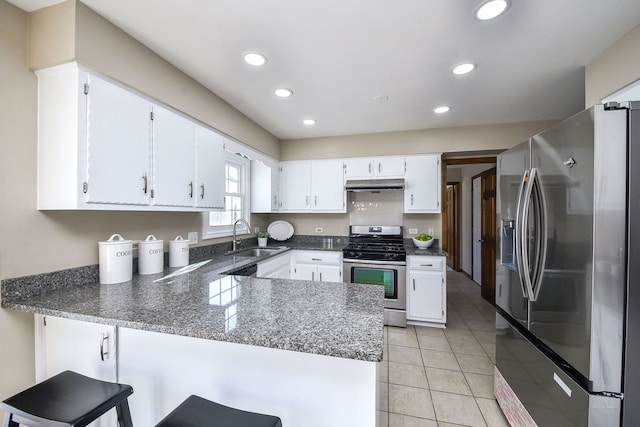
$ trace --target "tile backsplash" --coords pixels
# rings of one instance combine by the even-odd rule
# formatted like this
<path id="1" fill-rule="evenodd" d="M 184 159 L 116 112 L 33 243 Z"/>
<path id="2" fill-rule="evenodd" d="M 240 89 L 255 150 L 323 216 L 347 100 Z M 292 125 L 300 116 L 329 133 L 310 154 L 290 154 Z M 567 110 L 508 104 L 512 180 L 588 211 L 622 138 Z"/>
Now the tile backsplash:
<path id="1" fill-rule="evenodd" d="M 378 192 L 352 192 L 348 193 L 348 209 L 350 225 L 403 225 L 403 191 L 380 191 Z"/>

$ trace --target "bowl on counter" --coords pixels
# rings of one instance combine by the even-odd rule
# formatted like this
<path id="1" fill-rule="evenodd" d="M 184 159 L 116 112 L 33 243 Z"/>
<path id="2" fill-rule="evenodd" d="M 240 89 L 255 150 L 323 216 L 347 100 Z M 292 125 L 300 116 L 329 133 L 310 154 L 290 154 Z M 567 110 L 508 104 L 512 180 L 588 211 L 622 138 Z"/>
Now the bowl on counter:
<path id="1" fill-rule="evenodd" d="M 435 239 L 432 238 L 432 239 L 425 241 L 418 240 L 414 238 L 412 238 L 413 242 L 418 248 L 423 249 L 429 248 L 433 243 Z"/>

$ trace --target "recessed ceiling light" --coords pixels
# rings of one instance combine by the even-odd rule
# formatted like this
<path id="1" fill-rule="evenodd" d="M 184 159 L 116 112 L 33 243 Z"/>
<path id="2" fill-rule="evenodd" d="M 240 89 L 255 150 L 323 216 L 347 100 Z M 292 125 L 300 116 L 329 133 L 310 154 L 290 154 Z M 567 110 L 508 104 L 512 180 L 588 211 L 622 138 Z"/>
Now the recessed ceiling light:
<path id="1" fill-rule="evenodd" d="M 248 64 L 255 66 L 260 66 L 265 65 L 267 61 L 266 57 L 260 54 L 254 53 L 247 53 L 249 54 L 245 54 L 244 59 Z"/>
<path id="2" fill-rule="evenodd" d="M 434 111 L 435 113 L 440 114 L 445 113 L 451 110 L 452 109 L 448 106 L 441 106 L 434 109 Z"/>
<path id="3" fill-rule="evenodd" d="M 453 74 L 460 75 L 466 74 L 472 71 L 476 68 L 476 65 L 472 63 L 463 63 L 456 66 L 452 69 Z"/>
<path id="4" fill-rule="evenodd" d="M 493 19 L 501 15 L 508 9 L 509 5 L 509 0 L 490 0 L 483 3 L 477 10 L 475 15 L 477 19 L 482 20 L 488 20 Z"/>
<path id="5" fill-rule="evenodd" d="M 378 95 L 373 98 L 374 101 L 383 103 L 388 101 L 389 99 L 389 97 L 385 95 Z"/>
<path id="6" fill-rule="evenodd" d="M 308 126 L 314 125 L 317 122 L 313 119 L 305 119 L 304 121 L 303 119 L 303 124 L 307 125 Z"/>
<path id="7" fill-rule="evenodd" d="M 279 88 L 274 91 L 275 95 L 282 98 L 286 98 L 291 96 L 293 95 L 293 91 L 287 88 Z"/>

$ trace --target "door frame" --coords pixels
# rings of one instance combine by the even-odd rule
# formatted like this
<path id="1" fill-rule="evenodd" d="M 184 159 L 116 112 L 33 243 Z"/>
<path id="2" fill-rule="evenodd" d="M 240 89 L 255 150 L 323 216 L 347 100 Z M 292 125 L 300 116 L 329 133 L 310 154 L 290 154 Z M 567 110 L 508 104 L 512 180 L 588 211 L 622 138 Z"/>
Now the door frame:
<path id="1" fill-rule="evenodd" d="M 446 205 L 446 189 L 450 186 L 454 187 L 454 192 L 455 196 L 454 201 L 454 207 L 455 211 L 454 216 L 453 245 L 453 249 L 444 248 L 448 255 L 447 258 L 447 264 L 455 271 L 461 271 L 461 235 L 460 231 L 461 211 L 461 182 L 447 182 L 445 188 L 445 192 L 443 196 L 444 200 L 442 206 Z M 442 229 L 443 243 L 447 240 L 445 238 L 449 224 L 447 220 L 447 212 L 448 208 L 443 208 L 442 221 Z"/>
<path id="2" fill-rule="evenodd" d="M 497 154 L 495 155 L 488 155 L 476 157 L 446 158 L 442 157 L 441 168 L 441 187 L 446 189 L 447 181 L 447 167 L 449 166 L 491 163 L 497 164 Z M 461 271 L 461 245 L 464 244 L 459 237 L 457 242 L 458 246 L 453 252 L 453 256 L 457 257 L 458 265 L 458 269 L 453 268 L 457 271 Z M 447 215 L 446 196 L 446 190 L 441 193 L 441 205 L 442 209 L 441 214 L 444 219 Z M 441 221 L 442 225 L 441 236 L 445 236 L 445 221 Z M 458 227 L 457 232 L 458 236 L 461 236 L 461 221 L 458 221 L 457 226 Z"/>
<path id="3" fill-rule="evenodd" d="M 475 195 L 474 190 L 474 182 L 476 179 L 480 179 L 480 205 L 479 209 L 480 215 L 479 221 L 480 229 L 480 233 L 482 236 L 482 217 L 484 214 L 482 207 L 483 172 L 475 175 L 470 178 L 471 182 L 471 189 L 472 193 L 471 200 L 471 232 L 470 236 L 471 252 L 471 277 L 473 281 L 479 285 L 482 285 L 482 273 L 480 274 L 479 283 L 474 279 L 476 263 L 474 245 L 475 245 L 474 228 L 474 224 L 476 204 L 474 199 Z M 482 246 L 481 244 L 480 255 L 480 259 L 482 259 Z M 480 260 L 480 266 L 482 269 L 482 263 Z"/>

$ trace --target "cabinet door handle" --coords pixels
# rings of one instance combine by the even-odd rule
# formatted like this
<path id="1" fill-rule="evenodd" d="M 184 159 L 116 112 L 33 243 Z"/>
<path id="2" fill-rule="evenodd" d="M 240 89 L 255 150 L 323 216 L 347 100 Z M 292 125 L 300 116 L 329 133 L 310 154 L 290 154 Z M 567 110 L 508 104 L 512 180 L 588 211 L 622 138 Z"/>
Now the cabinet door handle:
<path id="1" fill-rule="evenodd" d="M 189 197 L 192 198 L 193 196 L 193 182 L 190 182 L 189 185 Z"/>
<path id="2" fill-rule="evenodd" d="M 312 272 L 312 281 L 316 280 L 315 279 L 315 272 Z"/>
<path id="3" fill-rule="evenodd" d="M 372 172 L 372 165 L 370 161 L 368 164 L 368 169 L 370 175 Z"/>
<path id="4" fill-rule="evenodd" d="M 108 335 L 107 333 L 103 333 L 101 334 L 100 345 L 100 355 L 101 361 L 104 361 L 105 359 L 105 355 L 108 355 L 108 351 L 105 351 L 105 341 L 108 340 Z"/>
<path id="5" fill-rule="evenodd" d="M 317 200 L 317 196 L 318 195 L 314 196 L 314 205 L 316 206 L 318 205 Z"/>
<path id="6" fill-rule="evenodd" d="M 413 291 L 415 291 L 415 279 L 416 278 L 412 279 L 413 285 Z"/>
<path id="7" fill-rule="evenodd" d="M 414 204 L 414 196 L 415 195 L 411 194 L 410 199 L 410 205 L 413 206 Z"/>
<path id="8" fill-rule="evenodd" d="M 378 165 L 378 172 L 381 173 L 381 162 L 379 162 Z"/>
<path id="9" fill-rule="evenodd" d="M 144 184 L 143 191 L 146 195 L 148 191 L 148 180 L 147 175 L 145 172 L 142 177 L 143 181 L 144 179 Z"/>
<path id="10" fill-rule="evenodd" d="M 205 185 L 204 183 L 200 186 L 202 190 L 201 195 L 201 199 L 204 199 L 205 193 Z"/>
<path id="11" fill-rule="evenodd" d="M 322 274 L 320 271 L 319 276 L 319 280 L 322 281 Z"/>
<path id="12" fill-rule="evenodd" d="M 309 206 L 309 196 L 307 196 L 309 195 L 305 196 L 305 205 L 308 206 Z"/>

